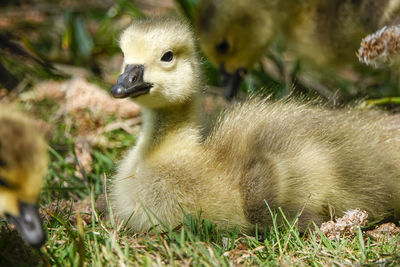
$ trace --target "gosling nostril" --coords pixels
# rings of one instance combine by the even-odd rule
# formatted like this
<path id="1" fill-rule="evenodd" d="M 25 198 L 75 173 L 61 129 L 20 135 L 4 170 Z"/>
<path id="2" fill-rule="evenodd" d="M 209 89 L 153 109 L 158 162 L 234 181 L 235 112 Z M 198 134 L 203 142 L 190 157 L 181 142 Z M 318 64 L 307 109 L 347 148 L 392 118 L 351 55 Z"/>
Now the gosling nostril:
<path id="1" fill-rule="evenodd" d="M 129 81 L 130 83 L 134 83 L 137 79 L 137 76 L 135 75 L 131 77 L 130 77 Z"/>

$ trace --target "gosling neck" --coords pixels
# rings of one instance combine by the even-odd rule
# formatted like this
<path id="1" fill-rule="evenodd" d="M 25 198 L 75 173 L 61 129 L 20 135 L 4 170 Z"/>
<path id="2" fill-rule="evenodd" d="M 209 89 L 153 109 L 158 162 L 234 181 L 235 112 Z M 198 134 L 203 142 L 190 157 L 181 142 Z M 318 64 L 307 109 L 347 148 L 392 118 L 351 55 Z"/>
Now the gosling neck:
<path id="1" fill-rule="evenodd" d="M 197 98 L 193 100 L 189 100 L 183 103 L 160 108 L 150 108 L 142 107 L 142 116 L 143 122 L 142 129 L 137 146 L 141 148 L 143 152 L 150 151 L 158 144 L 164 141 L 168 134 L 176 132 L 188 130 L 189 129 L 194 132 L 199 131 L 198 106 Z"/>

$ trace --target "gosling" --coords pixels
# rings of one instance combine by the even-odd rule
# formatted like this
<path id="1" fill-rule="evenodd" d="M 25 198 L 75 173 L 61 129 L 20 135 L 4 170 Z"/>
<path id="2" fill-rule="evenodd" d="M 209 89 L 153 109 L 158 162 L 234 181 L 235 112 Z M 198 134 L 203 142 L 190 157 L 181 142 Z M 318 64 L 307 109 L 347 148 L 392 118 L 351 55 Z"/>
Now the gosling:
<path id="1" fill-rule="evenodd" d="M 36 128 L 34 122 L 26 116 L 6 106 L 0 106 L 0 216 L 5 217 L 15 225 L 27 243 L 33 247 L 38 248 L 42 246 L 46 239 L 45 233 L 42 227 L 41 222 L 36 204 L 44 176 L 46 172 L 48 163 L 47 146 L 43 137 Z"/>
<path id="2" fill-rule="evenodd" d="M 272 0 L 257 0 L 250 3 L 246 1 L 224 0 L 201 0 L 197 10 L 196 26 L 201 48 L 209 59 L 220 69 L 224 94 L 228 98 L 234 97 L 245 75 L 261 58 L 271 44 L 279 39 L 285 46 L 286 50 L 292 53 L 295 59 L 300 60 L 306 69 L 319 73 L 326 69 L 339 73 L 345 67 L 360 68 L 361 66 L 355 55 L 360 45 L 362 38 L 386 25 L 400 24 L 400 0 L 369 0 L 353 1 L 331 0 L 280 1 Z"/>
<path id="3" fill-rule="evenodd" d="M 289 218 L 294 218 L 299 211 L 303 209 L 299 221 L 299 229 L 304 230 L 311 221 L 320 223 L 335 215 L 342 216 L 346 211 L 357 208 L 366 209 L 372 222 L 389 216 L 400 207 L 400 129 L 389 116 L 379 112 L 364 112 L 353 110 L 330 110 L 306 104 L 297 104 L 289 101 L 271 102 L 255 98 L 232 107 L 225 112 L 209 135 L 201 136 L 198 105 L 199 93 L 203 85 L 192 32 L 186 23 L 176 18 L 153 18 L 137 20 L 122 33 L 120 44 L 124 57 L 122 73 L 111 90 L 113 96 L 119 98 L 130 97 L 142 107 L 143 126 L 135 147 L 130 150 L 119 164 L 117 172 L 112 179 L 109 193 L 114 214 L 135 232 L 145 232 L 161 222 L 173 228 L 181 223 L 183 212 L 208 219 L 225 229 L 236 229 L 251 233 L 255 228 L 262 229 L 271 225 L 271 216 L 267 209 L 266 202 L 274 211 L 280 206 Z"/>

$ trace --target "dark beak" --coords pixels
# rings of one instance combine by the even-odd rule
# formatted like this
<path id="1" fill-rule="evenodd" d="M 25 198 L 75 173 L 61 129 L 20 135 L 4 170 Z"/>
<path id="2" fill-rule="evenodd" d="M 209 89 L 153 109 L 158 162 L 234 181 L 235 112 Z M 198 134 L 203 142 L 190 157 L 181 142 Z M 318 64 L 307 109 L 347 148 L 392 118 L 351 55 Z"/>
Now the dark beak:
<path id="1" fill-rule="evenodd" d="M 143 81 L 144 67 L 143 65 L 131 64 L 127 64 L 124 72 L 118 77 L 117 84 L 111 88 L 111 94 L 116 98 L 137 97 L 141 95 L 149 93 L 153 85 L 150 83 Z"/>
<path id="2" fill-rule="evenodd" d="M 43 245 L 46 240 L 46 236 L 42 226 L 41 220 L 39 215 L 38 208 L 34 205 L 20 202 L 20 216 L 16 217 L 16 216 L 7 215 L 7 219 L 16 226 L 19 231 L 27 243 L 28 243 L 35 248 L 39 248 Z"/>
<path id="3" fill-rule="evenodd" d="M 234 97 L 235 97 L 240 87 L 242 81 L 247 73 L 247 71 L 245 68 L 241 68 L 237 69 L 234 73 L 228 73 L 225 69 L 224 65 L 222 64 L 221 63 L 220 70 L 221 79 L 221 83 L 223 90 L 224 96 L 229 100 L 230 100 Z"/>

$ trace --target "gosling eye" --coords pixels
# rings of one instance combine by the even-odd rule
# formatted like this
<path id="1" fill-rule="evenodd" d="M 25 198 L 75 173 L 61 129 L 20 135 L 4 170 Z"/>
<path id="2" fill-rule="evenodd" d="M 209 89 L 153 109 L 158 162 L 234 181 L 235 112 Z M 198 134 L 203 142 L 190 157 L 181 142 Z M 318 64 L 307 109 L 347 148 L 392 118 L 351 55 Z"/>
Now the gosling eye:
<path id="1" fill-rule="evenodd" d="M 230 48 L 230 46 L 228 42 L 225 39 L 219 43 L 215 46 L 216 51 L 221 54 L 227 54 Z"/>
<path id="2" fill-rule="evenodd" d="M 161 58 L 161 61 L 165 62 L 169 62 L 173 60 L 173 56 L 174 56 L 172 51 L 169 51 L 165 52 Z"/>

